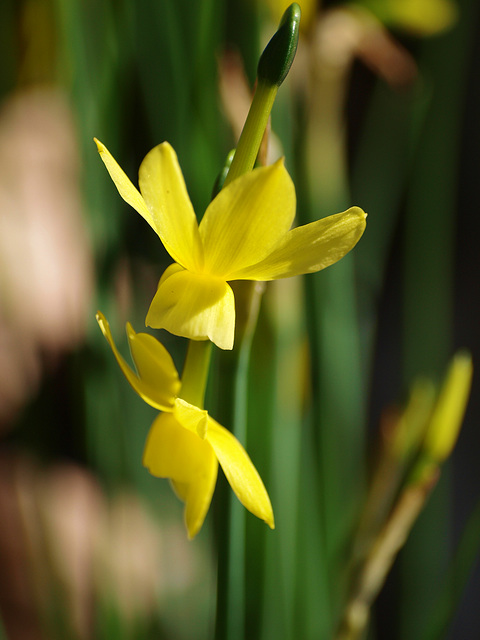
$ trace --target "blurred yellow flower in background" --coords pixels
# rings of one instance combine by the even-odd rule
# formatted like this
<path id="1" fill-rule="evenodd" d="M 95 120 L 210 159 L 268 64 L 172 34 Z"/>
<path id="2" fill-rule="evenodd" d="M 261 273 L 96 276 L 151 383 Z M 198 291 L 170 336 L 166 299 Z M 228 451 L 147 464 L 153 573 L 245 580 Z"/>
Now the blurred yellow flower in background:
<path id="1" fill-rule="evenodd" d="M 317 4 L 317 0 L 296 0 L 301 9 L 301 21 L 300 25 L 302 30 L 307 30 L 315 15 Z M 267 5 L 271 13 L 274 22 L 279 22 L 287 8 L 292 4 L 290 0 L 263 0 L 263 4 Z"/>
<path id="2" fill-rule="evenodd" d="M 458 352 L 452 360 L 442 387 L 425 436 L 424 447 L 425 454 L 429 460 L 439 464 L 443 463 L 451 453 L 457 440 L 463 420 L 470 394 L 473 372 L 473 365 L 471 355 L 466 352 Z"/>
<path id="3" fill-rule="evenodd" d="M 366 0 L 361 3 L 374 13 L 385 24 L 412 32 L 420 36 L 427 36 L 439 33 L 450 27 L 456 21 L 458 10 L 453 0 Z"/>
<path id="4" fill-rule="evenodd" d="M 158 328 L 163 328 L 174 334 L 196 340 L 209 339 L 222 349 L 232 349 L 234 340 L 235 316 L 234 294 L 227 281 L 238 280 L 272 280 L 318 271 L 336 262 L 355 246 L 364 231 L 366 214 L 356 206 L 346 211 L 291 230 L 295 215 L 296 201 L 294 185 L 281 159 L 271 166 L 256 169 L 234 180 L 219 193 L 207 208 L 199 226 L 197 221 L 174 149 L 167 143 L 160 144 L 147 154 L 140 167 L 139 174 L 140 193 L 134 186 L 103 144 L 96 140 L 101 156 L 122 198 L 140 213 L 156 232 L 175 262 L 164 272 L 146 318 L 146 325 Z"/>
<path id="5" fill-rule="evenodd" d="M 273 512 L 269 498 L 260 476 L 239 441 L 226 429 L 209 416 L 207 411 L 194 406 L 178 396 L 181 384 L 172 359 L 165 347 L 152 336 L 144 333 L 137 334 L 127 323 L 127 335 L 132 356 L 138 373 L 131 368 L 120 354 L 114 342 L 109 325 L 103 314 L 97 312 L 97 321 L 114 354 L 121 369 L 131 386 L 145 402 L 164 412 L 155 419 L 149 434 L 144 451 L 143 462 L 153 476 L 169 478 L 176 493 L 185 504 L 185 519 L 189 537 L 193 538 L 200 530 L 210 505 L 216 482 L 219 463 L 239 500 L 248 510 L 274 528 Z"/>

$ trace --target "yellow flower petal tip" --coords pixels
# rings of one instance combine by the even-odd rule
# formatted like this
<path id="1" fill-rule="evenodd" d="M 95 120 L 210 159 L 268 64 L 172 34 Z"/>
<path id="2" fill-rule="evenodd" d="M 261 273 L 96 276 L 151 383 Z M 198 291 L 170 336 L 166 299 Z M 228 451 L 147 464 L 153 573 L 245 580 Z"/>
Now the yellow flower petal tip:
<path id="1" fill-rule="evenodd" d="M 209 417 L 206 440 L 212 447 L 230 485 L 240 502 L 254 515 L 267 523 L 270 527 L 274 529 L 274 517 L 270 499 L 260 476 L 244 448 L 234 435 L 218 423 L 214 419 Z"/>
<path id="2" fill-rule="evenodd" d="M 96 316 L 95 315 L 97 322 L 98 323 L 102 331 L 102 333 L 104 333 L 108 324 L 104 315 L 99 311 L 97 311 Z"/>
<path id="3" fill-rule="evenodd" d="M 152 336 L 145 334 L 136 334 L 131 325 L 127 324 L 127 335 L 131 352 L 137 371 L 133 370 L 123 357 L 117 348 L 108 322 L 103 314 L 99 310 L 96 315 L 97 322 L 113 353 L 125 377 L 133 389 L 142 399 L 153 407 L 161 411 L 171 411 L 180 388 L 180 381 L 172 359 L 163 345 Z"/>
<path id="4" fill-rule="evenodd" d="M 96 145 L 98 153 L 99 153 L 103 161 L 105 162 L 105 156 L 109 156 L 110 154 L 106 146 L 98 139 L 94 137 L 93 139 Z"/>
<path id="5" fill-rule="evenodd" d="M 264 521 L 273 531 L 275 528 L 275 523 L 274 521 L 273 510 L 271 514 L 268 518 L 264 519 Z"/>

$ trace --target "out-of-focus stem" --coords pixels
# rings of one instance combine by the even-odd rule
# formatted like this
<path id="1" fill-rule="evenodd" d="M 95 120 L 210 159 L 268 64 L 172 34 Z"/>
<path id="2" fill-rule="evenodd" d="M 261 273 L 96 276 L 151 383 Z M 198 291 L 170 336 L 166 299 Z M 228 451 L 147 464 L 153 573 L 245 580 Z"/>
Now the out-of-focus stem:
<path id="1" fill-rule="evenodd" d="M 313 411 L 320 485 L 322 489 L 322 519 L 324 523 L 324 562 L 322 567 L 329 587 L 330 601 L 328 608 L 333 620 L 338 615 L 343 586 L 339 577 L 342 568 L 338 564 L 339 550 L 346 542 L 355 516 L 364 481 L 364 433 L 362 422 L 364 397 L 361 372 L 359 332 L 357 321 L 353 256 L 349 254 L 333 267 L 305 279 L 307 307 L 307 321 L 312 355 Z M 309 93 L 306 105 L 307 121 L 303 156 L 307 181 L 304 206 L 298 209 L 308 212 L 302 222 L 308 222 L 345 209 L 350 205 L 343 116 L 346 89 L 355 52 L 350 36 L 357 27 L 356 16 L 338 9 L 327 16 L 320 23 L 311 48 Z"/>
<path id="2" fill-rule="evenodd" d="M 414 485 L 409 485 L 403 492 L 389 519 L 377 539 L 363 566 L 345 610 L 343 619 L 336 640 L 355 640 L 361 637 L 368 624 L 371 606 L 381 588 L 397 554 L 404 544 L 423 506 L 438 478 L 438 470 L 426 482 Z"/>
<path id="3" fill-rule="evenodd" d="M 295 56 L 299 31 L 300 7 L 294 2 L 285 12 L 278 29 L 266 47 L 259 61 L 257 77 L 257 88 L 224 185 L 225 187 L 236 178 L 253 169 L 268 122 L 271 111 L 278 89 L 288 72 Z M 226 499 L 230 515 L 227 523 L 221 523 L 219 556 L 216 640 L 243 640 L 245 632 L 245 510 L 236 502 L 231 502 L 230 497 Z M 238 346 L 233 355 L 233 409 L 231 422 L 235 436 L 245 445 L 247 438 L 247 400 L 248 372 L 251 348 L 263 287 L 260 283 L 239 283 L 243 297 L 243 325 L 240 314 L 237 314 L 236 331 L 236 342 Z"/>

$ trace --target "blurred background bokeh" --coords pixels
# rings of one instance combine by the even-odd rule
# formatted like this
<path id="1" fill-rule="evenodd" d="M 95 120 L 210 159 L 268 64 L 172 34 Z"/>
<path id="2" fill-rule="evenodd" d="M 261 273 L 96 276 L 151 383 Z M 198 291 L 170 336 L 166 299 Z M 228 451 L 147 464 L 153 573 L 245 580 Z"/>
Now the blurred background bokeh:
<path id="1" fill-rule="evenodd" d="M 106 314 L 125 355 L 124 323 L 128 320 L 140 331 L 159 277 L 171 260 L 154 233 L 119 197 L 97 153 L 92 137 L 102 139 L 134 182 L 141 159 L 155 145 L 167 139 L 176 150 L 195 209 L 200 216 L 210 200 L 213 184 L 229 150 L 234 147 L 249 105 L 259 54 L 274 31 L 287 2 L 254 0 L 3 0 L 0 6 L 0 526 L 0 639 L 212 639 L 216 600 L 216 541 L 212 514 L 195 542 L 186 541 L 181 506 L 166 482 L 151 477 L 141 465 L 143 445 L 155 412 L 129 390 L 94 320 L 98 307 Z M 386 411 L 402 404 L 414 378 L 422 373 L 439 382 L 452 355 L 460 346 L 471 350 L 475 366 L 480 356 L 479 252 L 480 112 L 480 4 L 475 0 L 359 0 L 349 3 L 302 1 L 302 28 L 297 58 L 273 108 L 268 157 L 283 155 L 296 184 L 299 224 L 358 204 L 369 213 L 366 233 L 351 256 L 317 276 L 269 284 L 262 302 L 250 368 L 248 449 L 269 489 L 278 527 L 274 534 L 247 520 L 245 638 L 326 638 L 335 564 L 325 568 L 317 531 L 329 559 L 358 510 Z M 479 383 L 475 374 L 472 394 L 458 445 L 376 604 L 370 638 L 480 638 L 480 574 L 476 562 L 480 544 Z M 209 398 L 219 417 L 229 400 L 220 394 L 224 362 L 216 356 Z M 156 332 L 181 369 L 186 341 Z M 215 497 L 216 518 L 222 518 L 220 498 Z"/>

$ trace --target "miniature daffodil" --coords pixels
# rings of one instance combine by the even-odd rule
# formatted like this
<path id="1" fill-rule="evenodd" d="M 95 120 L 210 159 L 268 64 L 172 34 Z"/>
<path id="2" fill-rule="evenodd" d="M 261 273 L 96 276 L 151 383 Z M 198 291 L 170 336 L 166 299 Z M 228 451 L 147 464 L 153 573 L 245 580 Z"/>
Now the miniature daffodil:
<path id="1" fill-rule="evenodd" d="M 164 272 L 146 318 L 146 325 L 156 328 L 163 328 L 174 334 L 196 340 L 209 339 L 222 349 L 232 349 L 234 339 L 235 315 L 234 294 L 228 282 L 234 280 L 271 280 L 319 271 L 336 262 L 355 246 L 364 231 L 366 214 L 356 206 L 344 212 L 292 229 L 296 205 L 295 188 L 281 159 L 271 166 L 256 169 L 233 180 L 223 188 L 209 205 L 199 226 L 189 198 L 177 157 L 172 147 L 166 141 L 150 151 L 140 165 L 138 191 L 103 144 L 96 141 L 101 156 L 122 198 L 142 215 L 154 230 L 175 262 Z"/>
<path id="2" fill-rule="evenodd" d="M 101 312 L 97 312 L 97 321 L 123 373 L 134 390 L 147 403 L 163 412 L 155 419 L 148 436 L 144 452 L 143 463 L 154 476 L 170 479 L 176 493 L 185 504 L 185 521 L 189 537 L 193 538 L 200 530 L 210 505 L 216 482 L 219 463 L 239 500 L 248 510 L 274 528 L 273 512 L 269 498 L 261 478 L 243 447 L 233 435 L 201 409 L 181 398 L 181 383 L 173 361 L 165 347 L 152 336 L 144 333 L 136 333 L 127 322 L 127 336 L 136 371 L 129 366 L 116 347 L 108 322 Z"/>

